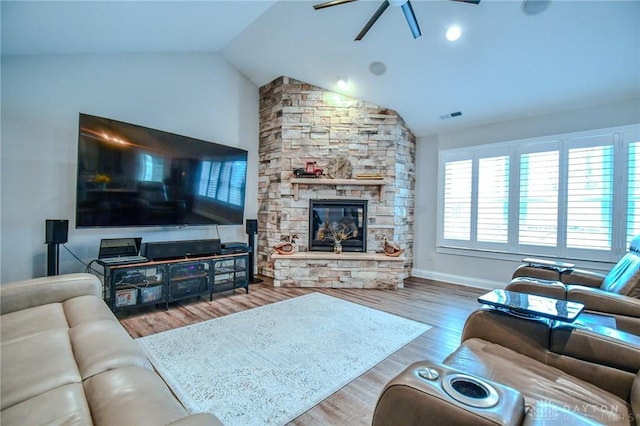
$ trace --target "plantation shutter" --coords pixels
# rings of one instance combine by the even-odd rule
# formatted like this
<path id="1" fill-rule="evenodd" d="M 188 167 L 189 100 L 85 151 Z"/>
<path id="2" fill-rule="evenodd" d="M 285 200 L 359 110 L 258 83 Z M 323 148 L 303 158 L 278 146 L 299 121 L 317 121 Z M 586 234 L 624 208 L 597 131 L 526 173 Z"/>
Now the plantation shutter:
<path id="1" fill-rule="evenodd" d="M 611 246 L 612 224 L 613 180 L 613 145 L 604 145 L 582 148 L 568 149 L 567 203 L 566 246 L 572 248 L 610 250 Z"/>
<path id="2" fill-rule="evenodd" d="M 445 163 L 444 190 L 444 200 L 443 235 L 445 239 L 460 240 L 469 241 L 471 229 L 471 207 L 472 185 L 472 160 L 462 160 L 460 161 L 453 161 Z"/>
<path id="3" fill-rule="evenodd" d="M 477 242 L 508 243 L 508 211 L 509 189 L 509 156 L 500 156 L 496 157 L 479 159 L 478 174 L 477 226 Z"/>
<path id="4" fill-rule="evenodd" d="M 640 219 L 637 214 L 640 210 L 640 142 L 633 142 L 629 144 L 628 179 L 627 216 L 627 225 L 626 246 L 628 247 L 633 237 L 640 234 Z"/>
<path id="5" fill-rule="evenodd" d="M 529 245 L 555 247 L 557 243 L 558 215 L 559 152 L 556 150 L 552 151 L 522 154 L 520 160 L 519 226 L 518 242 L 522 245 Z"/>

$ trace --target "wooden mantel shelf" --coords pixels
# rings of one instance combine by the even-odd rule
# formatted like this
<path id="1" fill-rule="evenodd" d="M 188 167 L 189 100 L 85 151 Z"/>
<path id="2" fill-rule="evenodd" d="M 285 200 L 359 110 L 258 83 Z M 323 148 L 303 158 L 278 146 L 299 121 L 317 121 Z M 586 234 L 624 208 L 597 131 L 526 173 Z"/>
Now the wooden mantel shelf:
<path id="1" fill-rule="evenodd" d="M 298 201 L 298 186 L 302 184 L 305 185 L 336 185 L 359 186 L 378 186 L 379 192 L 379 198 L 381 202 L 383 200 L 385 180 L 381 179 L 338 179 L 316 178 L 292 178 L 291 182 L 293 186 L 294 199 Z"/>

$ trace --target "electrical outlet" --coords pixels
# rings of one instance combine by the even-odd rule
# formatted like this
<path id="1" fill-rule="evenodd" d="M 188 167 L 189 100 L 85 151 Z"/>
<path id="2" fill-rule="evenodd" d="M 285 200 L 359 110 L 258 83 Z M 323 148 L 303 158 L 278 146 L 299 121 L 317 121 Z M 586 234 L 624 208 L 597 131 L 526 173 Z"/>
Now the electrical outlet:
<path id="1" fill-rule="evenodd" d="M 429 256 L 429 260 L 434 261 L 435 259 L 435 252 L 430 252 Z"/>

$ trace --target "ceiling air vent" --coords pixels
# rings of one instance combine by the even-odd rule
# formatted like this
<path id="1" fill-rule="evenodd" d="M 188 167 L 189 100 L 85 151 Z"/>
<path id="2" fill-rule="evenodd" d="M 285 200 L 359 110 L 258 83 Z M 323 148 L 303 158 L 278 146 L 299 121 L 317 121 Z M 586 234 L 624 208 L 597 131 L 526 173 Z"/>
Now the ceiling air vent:
<path id="1" fill-rule="evenodd" d="M 447 113 L 449 114 L 440 115 L 440 119 L 443 120 L 462 116 L 462 112 L 460 111 L 455 111 L 457 112 Z"/>

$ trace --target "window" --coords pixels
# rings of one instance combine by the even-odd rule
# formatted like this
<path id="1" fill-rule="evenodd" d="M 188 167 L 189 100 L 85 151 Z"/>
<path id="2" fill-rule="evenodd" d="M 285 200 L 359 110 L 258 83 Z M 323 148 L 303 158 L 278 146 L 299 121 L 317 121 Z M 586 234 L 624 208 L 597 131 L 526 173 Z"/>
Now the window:
<path id="1" fill-rule="evenodd" d="M 568 248 L 595 249 L 610 250 L 612 240 L 613 164 L 613 145 L 594 146 L 596 147 L 568 149 L 567 213 L 567 220 L 566 231 Z"/>
<path id="2" fill-rule="evenodd" d="M 632 237 L 640 233 L 640 221 L 634 213 L 640 208 L 640 124 L 610 129 L 441 151 L 439 173 L 438 245 L 442 247 L 495 251 L 528 255 L 547 255 L 603 261 L 616 261 L 627 248 Z"/>
<path id="3" fill-rule="evenodd" d="M 445 174 L 444 207 L 445 212 L 444 219 L 444 235 L 446 239 L 461 240 L 468 240 L 470 236 L 471 210 L 471 176 L 472 164 L 470 160 L 456 161 L 450 162 L 445 165 Z"/>
<path id="4" fill-rule="evenodd" d="M 559 167 L 559 151 L 548 151 L 523 154 L 520 161 L 519 225 L 518 239 L 519 245 L 529 245 L 555 247 L 557 243 L 558 219 L 558 189 Z"/>
<path id="5" fill-rule="evenodd" d="M 497 243 L 507 243 L 508 237 L 509 180 L 509 156 L 504 156 L 479 159 L 478 168 L 479 173 L 478 182 L 477 237 L 478 242 Z"/>

